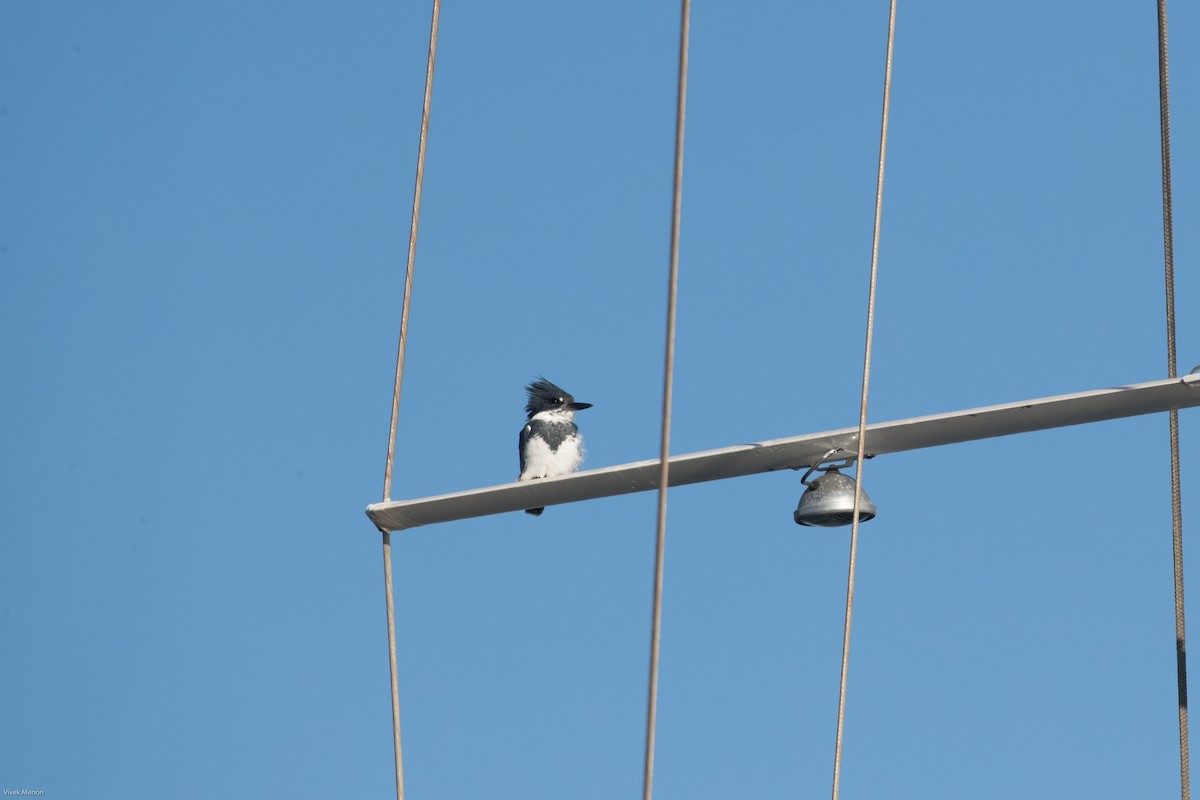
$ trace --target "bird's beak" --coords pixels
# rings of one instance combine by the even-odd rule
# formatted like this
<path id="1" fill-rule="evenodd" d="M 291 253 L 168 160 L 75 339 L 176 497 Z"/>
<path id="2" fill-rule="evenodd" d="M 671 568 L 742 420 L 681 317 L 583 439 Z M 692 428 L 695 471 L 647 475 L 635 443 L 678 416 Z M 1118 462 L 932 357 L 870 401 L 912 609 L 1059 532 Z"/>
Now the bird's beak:
<path id="1" fill-rule="evenodd" d="M 580 402 L 573 402 L 571 406 L 571 411 L 577 411 L 586 409 L 592 407 L 593 404 Z"/>

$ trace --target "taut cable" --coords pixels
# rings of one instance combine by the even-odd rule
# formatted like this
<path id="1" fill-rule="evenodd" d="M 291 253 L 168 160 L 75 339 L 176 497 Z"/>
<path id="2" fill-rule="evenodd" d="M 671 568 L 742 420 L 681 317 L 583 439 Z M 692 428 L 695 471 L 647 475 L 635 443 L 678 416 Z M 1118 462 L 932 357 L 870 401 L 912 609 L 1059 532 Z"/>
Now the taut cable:
<path id="1" fill-rule="evenodd" d="M 1184 800 L 1190 799 L 1190 767 L 1188 726 L 1185 623 L 1180 460 L 1178 412 L 1172 409 L 1169 414 L 1174 589 L 1181 795 Z M 1171 174 L 1170 119 L 1166 1 L 1158 0 L 1157 8 L 1163 224 L 1168 371 L 1169 378 L 1177 378 L 1173 243 L 1173 224 Z"/>
<path id="2" fill-rule="evenodd" d="M 662 423 L 654 581 L 650 663 L 644 762 L 643 800 L 652 800 L 659 659 L 669 460 L 669 448 L 672 394 L 681 209 L 690 9 L 690 0 L 682 0 L 679 54 L 672 218 L 671 223 Z"/>
<path id="3" fill-rule="evenodd" d="M 440 10 L 440 0 L 433 0 L 431 26 L 411 221 L 394 386 L 383 491 L 383 501 L 390 501 L 398 422 L 398 417 L 406 351 L 417 238 L 422 193 Z M 404 790 L 399 701 L 397 656 L 394 611 L 390 532 L 383 530 L 382 534 L 388 638 L 396 787 L 397 800 L 404 800 Z"/>
<path id="4" fill-rule="evenodd" d="M 870 376 L 877 274 L 890 99 L 896 7 L 896 0 L 891 0 L 889 17 L 878 170 L 868 302 L 866 334 L 855 476 L 856 480 L 847 585 L 847 593 L 842 654 L 832 795 L 833 800 L 837 800 L 839 793 L 850 638 L 855 582 L 855 572 L 862 491 L 862 477 L 865 452 L 865 434 Z"/>

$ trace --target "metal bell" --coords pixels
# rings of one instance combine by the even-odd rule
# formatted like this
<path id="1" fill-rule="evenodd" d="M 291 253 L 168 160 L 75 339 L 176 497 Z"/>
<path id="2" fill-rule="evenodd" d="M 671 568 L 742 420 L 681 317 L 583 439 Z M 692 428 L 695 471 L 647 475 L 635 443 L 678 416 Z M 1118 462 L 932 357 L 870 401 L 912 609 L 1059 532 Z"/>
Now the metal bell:
<path id="1" fill-rule="evenodd" d="M 816 478 L 809 482 L 808 477 L 817 467 L 812 467 L 801 481 L 807 486 L 793 515 L 795 522 L 800 525 L 822 527 L 833 527 L 852 525 L 856 482 L 852 477 L 840 473 L 837 468 L 829 468 Z M 862 489 L 859 512 L 860 523 L 876 517 L 877 507 Z"/>

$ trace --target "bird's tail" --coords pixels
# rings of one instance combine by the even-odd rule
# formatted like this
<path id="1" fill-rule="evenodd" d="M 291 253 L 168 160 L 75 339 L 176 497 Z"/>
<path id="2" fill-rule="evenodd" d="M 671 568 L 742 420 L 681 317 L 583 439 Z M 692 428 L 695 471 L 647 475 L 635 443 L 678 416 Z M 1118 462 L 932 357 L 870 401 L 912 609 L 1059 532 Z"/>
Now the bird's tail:
<path id="1" fill-rule="evenodd" d="M 540 516 L 545 509 L 543 508 L 527 509 L 525 513 L 536 516 Z"/>

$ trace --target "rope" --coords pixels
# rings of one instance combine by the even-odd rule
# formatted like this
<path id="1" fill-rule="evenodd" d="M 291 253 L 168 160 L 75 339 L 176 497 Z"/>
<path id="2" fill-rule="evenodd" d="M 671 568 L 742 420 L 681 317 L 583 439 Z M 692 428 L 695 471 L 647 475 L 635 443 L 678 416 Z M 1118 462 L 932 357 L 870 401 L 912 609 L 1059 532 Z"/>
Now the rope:
<path id="1" fill-rule="evenodd" d="M 393 595 L 393 587 L 391 557 L 391 541 L 390 532 L 383 531 L 383 542 L 384 573 L 390 671 L 390 679 L 395 762 L 397 800 L 403 800 L 404 793 L 399 703 L 397 657 Z"/>
<path id="2" fill-rule="evenodd" d="M 1172 517 L 1177 683 L 1179 726 L 1181 798 L 1190 799 L 1190 779 L 1184 603 L 1181 492 L 1178 411 L 1171 411 L 1169 415 Z M 1164 261 L 1166 302 L 1168 377 L 1177 378 L 1174 282 L 1172 195 L 1171 182 L 1170 123 L 1166 1 L 1157 0 L 1160 120 L 1162 167 Z"/>
<path id="3" fill-rule="evenodd" d="M 837 800 L 839 792 L 850 638 L 855 582 L 855 572 L 862 491 L 862 477 L 865 452 L 865 434 L 871 361 L 883 192 L 892 71 L 896 0 L 891 0 L 889 18 L 878 169 L 867 315 L 867 321 L 855 476 L 856 480 L 848 573 L 846 606 L 844 627 L 832 795 L 833 800 Z"/>
<path id="4" fill-rule="evenodd" d="M 405 282 L 402 303 L 401 321 L 391 413 L 391 419 L 385 470 L 383 497 L 384 502 L 390 501 L 399 407 L 405 360 L 418 228 L 422 195 L 427 142 L 441 0 L 433 0 L 432 19 L 419 143 Z"/>
<path id="5" fill-rule="evenodd" d="M 662 422 L 653 600 L 650 662 L 643 781 L 643 800 L 652 799 L 657 704 L 667 497 L 669 466 L 669 448 L 673 379 L 682 185 L 689 34 L 690 28 L 690 0 L 682 0 L 679 54 L 672 218 L 671 222 Z"/>
<path id="6" fill-rule="evenodd" d="M 399 339 L 383 490 L 383 501 L 390 501 L 398 422 L 399 405 L 404 370 L 420 208 L 421 203 L 440 10 L 440 0 L 433 0 L 431 27 L 411 222 L 403 296 Z M 397 662 L 392 573 L 390 532 L 383 530 L 382 535 L 389 656 L 393 734 L 397 800 L 404 800 L 404 791 Z"/>

